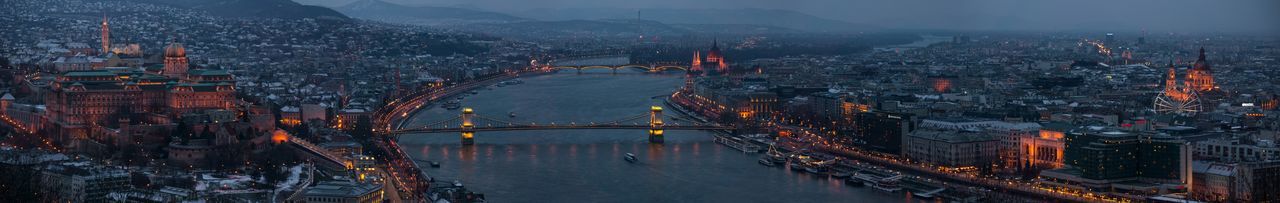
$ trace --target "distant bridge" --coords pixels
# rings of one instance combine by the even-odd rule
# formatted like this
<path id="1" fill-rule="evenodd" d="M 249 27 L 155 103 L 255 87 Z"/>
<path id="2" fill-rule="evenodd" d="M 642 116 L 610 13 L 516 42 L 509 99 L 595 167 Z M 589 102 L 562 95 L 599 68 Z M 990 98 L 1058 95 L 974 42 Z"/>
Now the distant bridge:
<path id="1" fill-rule="evenodd" d="M 439 133 L 454 132 L 461 133 L 462 144 L 467 145 L 474 144 L 474 136 L 476 132 L 491 131 L 559 130 L 578 129 L 643 129 L 648 131 L 650 143 L 660 143 L 664 141 L 663 130 L 735 130 L 735 127 L 716 124 L 709 124 L 690 121 L 684 122 L 665 122 L 662 113 L 662 108 L 658 106 L 652 106 L 649 113 L 632 116 L 617 120 L 598 122 L 588 122 L 580 123 L 576 122 L 544 123 L 540 124 L 531 122 L 525 123 L 508 121 L 481 116 L 477 116 L 471 108 L 464 108 L 461 115 L 450 119 L 430 123 L 422 127 L 401 129 L 389 132 L 394 135 L 400 135 L 420 133 Z"/>
<path id="2" fill-rule="evenodd" d="M 689 65 L 674 62 L 670 62 L 646 64 L 642 64 L 632 63 L 629 57 L 624 55 L 611 55 L 607 56 L 595 56 L 580 58 L 575 58 L 564 60 L 551 61 L 550 66 L 555 69 L 573 69 L 580 73 L 584 70 L 593 69 L 605 69 L 612 70 L 614 74 L 620 69 L 638 69 L 653 73 L 672 70 L 678 70 L 689 71 Z"/>
<path id="3" fill-rule="evenodd" d="M 580 73 L 584 70 L 591 69 L 607 69 L 612 70 L 614 74 L 620 69 L 626 69 L 628 68 L 644 70 L 644 71 L 652 73 L 656 73 L 671 70 L 678 70 L 687 71 L 689 70 L 688 66 L 676 65 L 650 64 L 646 65 L 634 64 L 629 64 L 625 65 L 608 66 L 602 65 L 578 66 L 556 66 L 552 68 L 559 69 L 573 69 Z"/>

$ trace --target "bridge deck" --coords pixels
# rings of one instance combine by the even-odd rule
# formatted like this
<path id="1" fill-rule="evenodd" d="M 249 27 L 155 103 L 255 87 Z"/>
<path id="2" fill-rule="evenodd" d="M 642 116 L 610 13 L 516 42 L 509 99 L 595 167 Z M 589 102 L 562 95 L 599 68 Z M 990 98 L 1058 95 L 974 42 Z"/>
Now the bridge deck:
<path id="1" fill-rule="evenodd" d="M 500 131 L 519 131 L 542 130 L 567 130 L 590 129 L 640 129 L 647 130 L 651 128 L 649 125 L 598 125 L 594 126 L 588 125 L 561 125 L 549 126 L 505 126 L 483 127 L 476 127 L 470 130 L 477 132 Z M 464 131 L 464 128 L 421 128 L 419 129 L 406 129 L 393 132 L 393 134 L 420 133 L 435 133 L 458 132 Z M 665 126 L 660 129 L 667 130 L 731 130 L 736 128 L 724 126 Z"/>

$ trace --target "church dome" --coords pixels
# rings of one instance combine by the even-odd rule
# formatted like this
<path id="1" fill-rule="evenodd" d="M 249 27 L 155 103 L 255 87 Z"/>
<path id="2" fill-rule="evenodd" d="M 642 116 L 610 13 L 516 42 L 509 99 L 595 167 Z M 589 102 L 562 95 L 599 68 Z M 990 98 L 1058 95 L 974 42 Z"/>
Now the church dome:
<path id="1" fill-rule="evenodd" d="M 165 47 L 165 57 L 185 57 L 185 49 L 181 43 L 174 42 Z"/>
<path id="2" fill-rule="evenodd" d="M 1210 71 L 1211 69 L 1210 65 L 1206 62 L 1206 58 L 1205 49 L 1201 47 L 1198 59 L 1193 65 L 1193 69 L 1191 70 L 1206 71 Z"/>

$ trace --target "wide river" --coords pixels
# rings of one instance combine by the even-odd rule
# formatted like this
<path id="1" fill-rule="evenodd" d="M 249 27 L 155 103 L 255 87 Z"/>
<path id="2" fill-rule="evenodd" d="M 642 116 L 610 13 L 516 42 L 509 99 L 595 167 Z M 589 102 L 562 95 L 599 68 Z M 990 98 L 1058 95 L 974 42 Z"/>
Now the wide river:
<path id="1" fill-rule="evenodd" d="M 455 133 L 423 134 L 402 137 L 400 143 L 410 155 L 420 160 L 439 161 L 442 167 L 423 169 L 439 180 L 458 180 L 474 191 L 484 193 L 491 202 L 875 202 L 902 202 L 911 200 L 905 193 L 889 194 L 867 187 L 851 187 L 836 179 L 793 172 L 780 167 L 771 168 L 757 164 L 758 154 L 748 154 L 714 143 L 709 132 L 667 130 L 665 144 L 649 144 L 645 130 L 560 130 L 548 131 L 481 132 L 476 133 L 474 146 L 461 146 L 459 135 Z M 524 84 L 478 90 L 479 94 L 467 96 L 462 102 L 463 106 L 473 108 L 479 116 L 521 121 L 548 122 L 582 122 L 614 120 L 646 113 L 651 105 L 662 105 L 661 100 L 653 97 L 671 93 L 683 83 L 682 74 L 643 74 L 633 70 L 614 75 L 605 70 L 595 70 L 576 75 L 572 70 L 554 74 L 522 78 Z M 436 106 L 418 113 L 407 127 L 459 116 L 460 110 L 447 110 Z M 637 164 L 622 160 L 625 153 L 634 153 L 641 159 Z"/>

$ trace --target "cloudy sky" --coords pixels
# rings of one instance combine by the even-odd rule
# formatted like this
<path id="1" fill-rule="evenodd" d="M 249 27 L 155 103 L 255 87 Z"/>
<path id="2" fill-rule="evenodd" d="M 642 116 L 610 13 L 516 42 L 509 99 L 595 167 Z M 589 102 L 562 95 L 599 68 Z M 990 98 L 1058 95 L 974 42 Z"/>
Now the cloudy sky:
<path id="1" fill-rule="evenodd" d="M 1010 30 L 1090 30 L 1199 32 L 1205 31 L 1278 33 L 1280 29 L 1280 0 L 382 0 L 400 4 L 463 7 L 510 13 L 517 13 L 533 9 L 554 8 L 599 8 L 622 9 L 651 8 L 760 8 L 793 10 L 820 17 L 888 28 L 917 29 Z M 295 0 L 305 4 L 338 5 L 356 0 Z"/>

